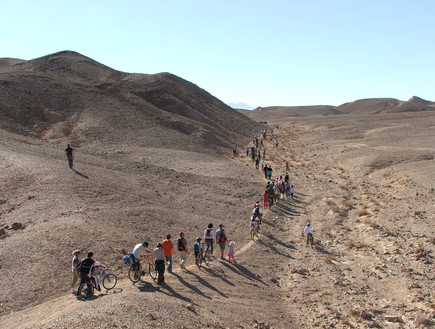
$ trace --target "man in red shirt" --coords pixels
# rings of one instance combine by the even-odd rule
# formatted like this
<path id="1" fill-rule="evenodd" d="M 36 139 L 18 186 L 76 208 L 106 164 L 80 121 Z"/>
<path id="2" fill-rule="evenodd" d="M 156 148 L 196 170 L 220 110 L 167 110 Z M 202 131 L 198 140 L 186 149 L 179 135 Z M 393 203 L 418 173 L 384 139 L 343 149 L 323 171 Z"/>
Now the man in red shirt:
<path id="1" fill-rule="evenodd" d="M 166 234 L 166 238 L 162 243 L 163 250 L 163 254 L 165 257 L 166 261 L 168 265 L 167 271 L 170 272 L 172 272 L 172 264 L 173 248 L 173 244 L 171 240 L 171 234 L 167 233 L 169 234 Z"/>

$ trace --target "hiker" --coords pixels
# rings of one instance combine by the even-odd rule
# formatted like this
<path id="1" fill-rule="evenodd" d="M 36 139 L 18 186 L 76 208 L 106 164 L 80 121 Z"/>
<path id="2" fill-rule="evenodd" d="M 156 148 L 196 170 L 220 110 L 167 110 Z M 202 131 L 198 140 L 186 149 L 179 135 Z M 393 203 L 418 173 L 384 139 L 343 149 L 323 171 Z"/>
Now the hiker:
<path id="1" fill-rule="evenodd" d="M 309 221 L 306 225 L 305 229 L 304 227 L 304 232 L 307 236 L 306 246 L 308 246 L 310 244 L 312 245 L 310 246 L 314 246 L 314 241 L 312 231 L 311 223 Z"/>
<path id="2" fill-rule="evenodd" d="M 195 263 L 197 265 L 199 265 L 199 255 L 201 252 L 201 237 L 197 237 L 194 245 Z"/>
<path id="3" fill-rule="evenodd" d="M 70 169 L 73 169 L 73 163 L 74 153 L 74 149 L 69 145 L 71 144 L 67 144 L 67 148 L 65 149 L 65 153 L 66 153 Z"/>
<path id="4" fill-rule="evenodd" d="M 209 223 L 208 227 L 204 232 L 204 242 L 208 245 L 210 246 L 211 255 L 213 255 L 213 247 L 215 236 L 215 232 L 213 228 L 213 224 L 211 223 Z"/>
<path id="5" fill-rule="evenodd" d="M 228 261 L 234 261 L 235 263 L 235 242 L 233 241 L 231 241 L 228 246 Z"/>
<path id="6" fill-rule="evenodd" d="M 78 266 L 80 275 L 80 285 L 83 283 L 90 281 L 90 276 L 91 268 L 94 263 L 93 257 L 94 253 L 92 251 L 88 252 L 87 257 L 82 260 Z M 77 292 L 77 295 L 79 295 L 79 292 Z"/>
<path id="7" fill-rule="evenodd" d="M 260 161 L 258 157 L 257 157 L 255 161 L 255 165 L 256 169 L 259 169 L 259 163 Z"/>
<path id="8" fill-rule="evenodd" d="M 286 171 L 289 171 L 289 165 L 287 160 L 286 163 Z"/>
<path id="9" fill-rule="evenodd" d="M 272 169 L 271 165 L 269 165 L 267 178 L 270 179 L 272 178 L 273 169 Z"/>
<path id="10" fill-rule="evenodd" d="M 132 252 L 133 256 L 134 254 L 134 259 L 135 263 L 138 262 L 140 262 L 140 255 L 143 250 L 146 254 L 151 254 L 151 250 L 149 250 L 149 243 L 146 241 L 145 241 L 141 244 L 136 244 Z"/>
<path id="11" fill-rule="evenodd" d="M 73 293 L 75 292 L 74 289 L 75 286 L 78 278 L 79 277 L 79 273 L 78 266 L 80 262 L 80 258 L 81 252 L 80 250 L 74 250 L 72 253 L 73 256 L 72 261 L 72 273 L 71 292 Z"/>
<path id="12" fill-rule="evenodd" d="M 185 265 L 188 253 L 187 250 L 187 241 L 184 236 L 185 234 L 184 232 L 180 232 L 179 235 L 179 237 L 177 241 L 177 249 L 179 253 L 180 257 L 180 265 L 181 269 L 185 270 Z"/>
<path id="13" fill-rule="evenodd" d="M 162 243 L 163 252 L 166 262 L 168 266 L 167 270 L 169 274 L 170 273 L 172 272 L 172 265 L 173 247 L 174 249 L 173 244 L 171 240 L 171 234 L 167 233 L 169 234 L 166 234 L 166 238 Z"/>
<path id="14" fill-rule="evenodd" d="M 164 280 L 165 262 L 163 257 L 164 253 L 162 243 L 159 242 L 153 252 L 154 253 L 155 261 L 155 268 L 158 273 L 157 282 L 158 285 L 162 285 L 164 282 Z"/>
<path id="15" fill-rule="evenodd" d="M 260 224 L 261 224 L 263 212 L 263 210 L 260 205 L 258 201 L 257 201 L 255 205 L 254 204 L 253 213 L 252 211 L 253 215 L 255 215 L 258 219 Z"/>
<path id="16" fill-rule="evenodd" d="M 286 171 L 286 174 L 284 180 L 286 183 L 290 181 L 288 173 Z"/>
<path id="17" fill-rule="evenodd" d="M 293 199 L 295 191 L 294 187 L 292 184 L 289 189 L 289 192 L 292 199 Z"/>
<path id="18" fill-rule="evenodd" d="M 263 194 L 263 207 L 266 208 L 268 207 L 268 203 L 269 195 L 267 190 L 265 190 L 265 192 Z"/>
<path id="19" fill-rule="evenodd" d="M 94 281 L 95 285 L 97 291 L 101 292 L 101 288 L 99 278 L 102 269 L 108 269 L 102 263 L 98 261 L 94 261 L 94 263 L 91 268 L 90 276 L 93 281 Z"/>
<path id="20" fill-rule="evenodd" d="M 217 230 L 215 235 L 216 243 L 217 244 L 219 245 L 221 257 L 222 261 L 224 258 L 224 252 L 226 247 L 227 237 L 226 233 L 224 229 L 224 225 L 220 224 L 219 226 L 219 230 Z"/>

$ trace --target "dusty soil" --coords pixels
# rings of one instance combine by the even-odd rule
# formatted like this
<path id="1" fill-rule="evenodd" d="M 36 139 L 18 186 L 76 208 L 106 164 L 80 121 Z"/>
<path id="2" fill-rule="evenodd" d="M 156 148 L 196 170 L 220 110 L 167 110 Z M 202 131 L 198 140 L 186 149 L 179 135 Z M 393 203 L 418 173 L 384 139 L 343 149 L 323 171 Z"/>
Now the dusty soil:
<path id="1" fill-rule="evenodd" d="M 267 141 L 266 163 L 273 164 L 274 174 L 285 173 L 285 160 L 290 162 L 290 177 L 296 189 L 296 199 L 284 200 L 266 212 L 259 239 L 254 242 L 248 237 L 248 220 L 252 203 L 261 196 L 266 181 L 250 160 L 242 156 L 235 158 L 178 150 L 166 150 L 123 146 L 105 156 L 91 151 L 100 148 L 77 150 L 76 172 L 68 170 L 61 145 L 1 132 L 1 225 L 9 227 L 0 243 L 2 290 L 0 328 L 78 328 L 87 325 L 100 328 L 373 328 L 413 328 L 433 326 L 435 312 L 433 263 L 434 237 L 435 119 L 430 113 L 353 116 L 303 118 L 274 125 L 273 134 Z M 190 244 L 209 222 L 225 224 L 231 240 L 236 242 L 236 263 L 214 260 L 208 267 L 197 268 L 190 257 L 188 271 L 177 270 L 166 276 L 167 286 L 158 287 L 148 278 L 134 285 L 125 278 L 128 269 L 121 264 L 119 249 L 129 248 L 146 237 L 153 245 L 163 239 L 164 234 L 185 231 Z M 70 252 L 77 247 L 95 251 L 98 259 L 105 263 L 121 279 L 115 292 L 98 293 L 91 300 L 81 301 L 68 292 Z M 316 248 L 306 247 L 302 231 L 307 220 L 313 223 Z M 14 222 L 21 222 L 23 229 L 10 229 Z M 271 147 L 276 138 L 280 143 L 278 151 Z"/>

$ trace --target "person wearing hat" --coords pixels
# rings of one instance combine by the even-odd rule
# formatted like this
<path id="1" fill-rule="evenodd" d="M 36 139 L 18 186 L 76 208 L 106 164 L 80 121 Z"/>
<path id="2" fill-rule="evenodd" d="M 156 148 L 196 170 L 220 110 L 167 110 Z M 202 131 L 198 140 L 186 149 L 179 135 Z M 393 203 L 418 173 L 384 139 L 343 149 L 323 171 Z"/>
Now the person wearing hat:
<path id="1" fill-rule="evenodd" d="M 312 247 L 314 245 L 314 241 L 312 231 L 311 223 L 309 222 L 305 225 L 304 232 L 307 236 L 306 246 L 308 246 L 308 244 L 311 244 Z"/>
<path id="2" fill-rule="evenodd" d="M 179 253 L 180 257 L 180 265 L 181 269 L 185 270 L 185 265 L 188 253 L 187 250 L 187 241 L 184 236 L 185 235 L 184 232 L 180 232 L 179 235 L 179 237 L 177 241 L 177 249 Z"/>
<path id="3" fill-rule="evenodd" d="M 223 224 L 221 224 L 220 223 L 219 228 L 216 232 L 215 236 L 216 240 L 216 244 L 218 244 L 220 249 L 221 257 L 222 260 L 224 260 L 224 252 L 226 247 L 227 237 Z"/>
<path id="4" fill-rule="evenodd" d="M 201 237 L 197 237 L 195 241 L 194 248 L 195 260 L 195 264 L 198 265 L 199 265 L 199 255 L 201 252 Z"/>
<path id="5" fill-rule="evenodd" d="M 143 251 L 144 252 L 149 255 L 152 253 L 150 249 L 149 248 L 149 243 L 146 241 L 145 241 L 141 244 L 137 244 L 134 248 L 132 252 L 132 253 L 134 256 L 134 261 L 137 266 L 139 265 L 140 261 L 140 255 Z"/>
<path id="6" fill-rule="evenodd" d="M 162 243 L 163 253 L 168 267 L 167 269 L 168 273 L 172 272 L 172 263 L 173 249 L 174 247 L 172 241 L 170 240 L 171 238 L 171 234 L 167 233 L 169 234 L 166 234 L 166 238 Z"/>

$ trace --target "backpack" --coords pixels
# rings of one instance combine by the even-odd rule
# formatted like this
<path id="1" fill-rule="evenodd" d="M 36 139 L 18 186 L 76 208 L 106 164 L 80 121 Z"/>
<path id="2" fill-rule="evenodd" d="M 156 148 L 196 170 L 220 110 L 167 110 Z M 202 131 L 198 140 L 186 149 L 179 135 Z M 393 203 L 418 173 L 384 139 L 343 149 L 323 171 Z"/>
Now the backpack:
<path id="1" fill-rule="evenodd" d="M 77 267 L 80 273 L 86 273 L 86 274 L 90 273 L 91 267 L 93 265 L 93 261 L 89 258 L 85 258 L 81 260 Z"/>
<path id="2" fill-rule="evenodd" d="M 222 231 L 219 237 L 219 241 L 220 243 L 224 243 L 228 240 L 227 239 L 226 235 L 224 231 Z"/>
<path id="3" fill-rule="evenodd" d="M 259 214 L 260 216 L 260 209 L 259 208 L 255 208 L 254 213 L 254 215 L 258 216 Z"/>
<path id="4" fill-rule="evenodd" d="M 211 237 L 212 236 L 211 231 L 211 229 L 207 229 L 206 233 L 206 237 Z"/>
<path id="5" fill-rule="evenodd" d="M 185 250 L 184 246 L 182 242 L 182 238 L 178 238 L 177 243 L 177 247 L 178 251 L 183 251 Z"/>
<path id="6" fill-rule="evenodd" d="M 122 259 L 125 265 L 132 265 L 134 264 L 134 260 L 135 258 L 133 253 L 129 253 L 129 254 L 124 255 Z"/>

